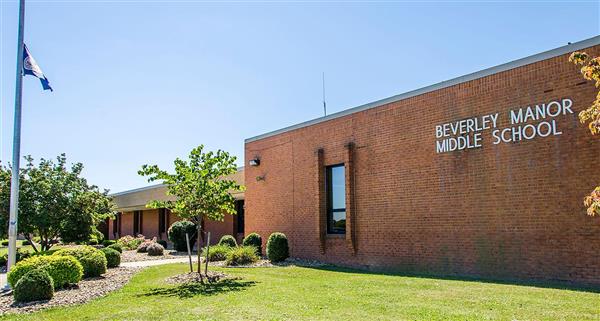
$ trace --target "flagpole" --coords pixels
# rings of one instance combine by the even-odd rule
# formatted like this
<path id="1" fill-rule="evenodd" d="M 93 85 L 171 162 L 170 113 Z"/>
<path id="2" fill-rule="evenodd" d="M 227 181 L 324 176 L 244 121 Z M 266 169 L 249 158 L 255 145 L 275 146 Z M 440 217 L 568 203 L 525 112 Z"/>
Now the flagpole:
<path id="1" fill-rule="evenodd" d="M 7 273 L 16 262 L 16 243 L 17 233 L 18 211 L 19 185 L 20 154 L 21 122 L 22 98 L 23 63 L 24 37 L 24 28 L 25 0 L 19 0 L 19 20 L 18 31 L 16 80 L 15 93 L 14 127 L 13 142 L 13 148 L 12 171 L 11 183 L 10 206 L 9 228 L 8 232 L 9 236 L 9 245 L 8 256 Z M 8 283 L 5 288 L 9 288 Z"/>

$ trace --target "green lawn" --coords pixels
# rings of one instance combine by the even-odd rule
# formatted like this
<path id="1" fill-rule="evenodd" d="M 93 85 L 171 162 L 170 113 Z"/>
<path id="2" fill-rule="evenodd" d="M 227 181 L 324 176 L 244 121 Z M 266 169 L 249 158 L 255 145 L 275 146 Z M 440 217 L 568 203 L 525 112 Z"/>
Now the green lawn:
<path id="1" fill-rule="evenodd" d="M 174 286 L 163 283 L 166 277 L 187 271 L 186 264 L 173 264 L 146 269 L 137 275 L 121 290 L 81 306 L 48 310 L 28 315 L 6 316 L 0 319 L 29 320 L 268 320 L 433 320 L 441 319 L 462 320 L 485 320 L 489 319 L 508 320 L 600 320 L 600 294 L 594 292 L 518 285 L 377 274 L 337 268 L 307 268 L 293 267 L 279 268 L 223 269 L 229 274 L 243 278 L 210 286 Z"/>
<path id="2" fill-rule="evenodd" d="M 17 240 L 17 248 L 22 250 L 23 251 L 34 252 L 34 251 L 31 245 L 27 245 L 23 246 L 22 243 L 24 241 L 20 240 Z M 0 246 L 0 257 L 8 252 L 8 247 L 6 246 Z M 60 245 L 54 245 L 51 249 L 51 250 L 60 248 Z M 40 246 L 38 244 L 37 246 L 38 250 L 40 250 Z"/>
<path id="3" fill-rule="evenodd" d="M 32 248 L 30 245 L 26 246 L 22 246 L 22 240 L 17 240 L 17 248 L 22 248 L 29 251 L 30 250 L 32 250 Z M 0 244 L 0 257 L 8 252 L 8 246 L 1 246 Z"/>

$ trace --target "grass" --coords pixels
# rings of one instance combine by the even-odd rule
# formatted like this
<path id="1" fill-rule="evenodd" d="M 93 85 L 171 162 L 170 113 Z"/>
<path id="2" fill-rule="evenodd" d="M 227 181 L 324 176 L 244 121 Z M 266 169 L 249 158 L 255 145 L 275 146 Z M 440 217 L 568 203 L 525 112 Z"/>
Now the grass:
<path id="1" fill-rule="evenodd" d="M 22 244 L 23 240 L 17 240 L 17 249 L 21 249 L 21 251 L 34 252 L 33 248 L 31 245 L 27 245 L 23 246 Z M 0 246 L 0 257 L 8 252 L 8 246 Z M 62 246 L 59 245 L 55 245 L 51 247 L 51 250 L 58 249 Z M 38 244 L 37 246 L 38 250 L 40 250 L 40 246 Z"/>
<path id="2" fill-rule="evenodd" d="M 30 245 L 24 246 L 22 246 L 22 240 L 17 240 L 17 248 L 21 248 L 28 251 L 33 251 L 32 247 Z M 0 245 L 0 257 L 8 252 L 8 246 L 4 246 Z"/>
<path id="3" fill-rule="evenodd" d="M 135 276 L 124 288 L 105 297 L 80 306 L 57 308 L 26 315 L 6 315 L 0 319 L 29 320 L 205 320 L 403 320 L 407 319 L 428 320 L 596 320 L 600 319 L 600 294 L 590 291 L 529 285 L 504 284 L 467 280 L 456 280 L 370 273 L 334 267 L 318 268 L 287 267 L 283 268 L 255 268 L 223 269 L 227 273 L 241 278 L 210 285 L 167 285 L 163 279 L 176 274 L 186 272 L 187 266 L 183 264 L 170 264 L 146 269 Z"/>

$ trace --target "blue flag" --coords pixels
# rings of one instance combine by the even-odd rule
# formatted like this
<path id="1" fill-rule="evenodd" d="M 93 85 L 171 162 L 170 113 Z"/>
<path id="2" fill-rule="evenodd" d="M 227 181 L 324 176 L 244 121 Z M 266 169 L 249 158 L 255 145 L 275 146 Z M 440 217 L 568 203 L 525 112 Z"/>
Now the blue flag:
<path id="1" fill-rule="evenodd" d="M 30 53 L 26 45 L 24 43 L 23 60 L 24 58 L 23 65 L 23 71 L 25 75 L 32 75 L 38 78 L 40 81 L 44 90 L 49 90 L 53 91 L 50 85 L 48 80 L 43 73 L 41 69 L 33 57 Z"/>

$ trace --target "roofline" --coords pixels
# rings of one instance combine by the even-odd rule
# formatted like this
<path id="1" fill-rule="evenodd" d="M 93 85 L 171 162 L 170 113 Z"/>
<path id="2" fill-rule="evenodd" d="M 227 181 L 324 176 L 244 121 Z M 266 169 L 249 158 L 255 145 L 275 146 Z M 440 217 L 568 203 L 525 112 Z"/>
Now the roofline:
<path id="1" fill-rule="evenodd" d="M 159 188 L 167 185 L 160 183 L 158 184 L 148 186 L 124 191 L 111 194 L 107 195 L 110 197 L 114 197 L 132 193 L 139 192 L 156 188 Z M 236 173 L 244 170 L 245 166 L 241 166 L 236 168 Z"/>
<path id="2" fill-rule="evenodd" d="M 159 184 L 157 184 L 139 188 L 128 190 L 111 194 L 110 194 L 107 196 L 114 197 L 119 196 L 131 193 L 144 191 L 147 190 L 158 188 L 165 186 L 167 185 L 161 183 Z"/>
<path id="3" fill-rule="evenodd" d="M 245 143 L 252 142 L 283 133 L 313 125 L 377 107 L 427 93 L 474 80 L 519 67 L 566 54 L 571 52 L 600 44 L 600 36 L 596 36 L 591 38 L 519 59 L 458 77 L 414 90 L 355 107 L 348 109 L 322 117 L 317 118 L 252 137 L 245 139 Z"/>

